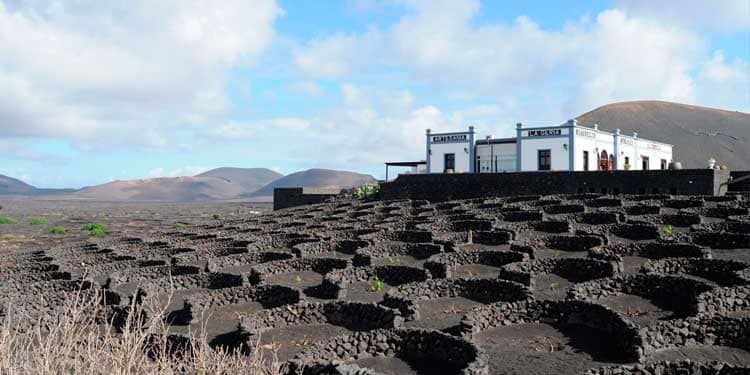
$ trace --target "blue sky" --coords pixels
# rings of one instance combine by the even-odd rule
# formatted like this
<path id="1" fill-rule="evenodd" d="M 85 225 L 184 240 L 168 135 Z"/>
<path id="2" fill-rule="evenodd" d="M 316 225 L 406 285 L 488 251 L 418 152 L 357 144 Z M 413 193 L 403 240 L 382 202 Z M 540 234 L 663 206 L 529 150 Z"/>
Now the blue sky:
<path id="1" fill-rule="evenodd" d="M 190 175 L 218 166 L 269 167 L 284 173 L 315 167 L 352 170 L 383 176 L 383 161 L 423 159 L 424 129 L 454 130 L 476 125 L 480 134 L 510 135 L 516 122 L 535 124 L 560 123 L 603 104 L 626 100 L 657 99 L 750 112 L 750 3 L 746 0 L 705 1 L 631 0 L 558 2 L 451 0 L 341 0 L 337 1 L 225 0 L 208 4 L 199 0 L 105 1 L 0 0 L 0 172 L 42 187 L 81 187 L 121 179 Z"/>

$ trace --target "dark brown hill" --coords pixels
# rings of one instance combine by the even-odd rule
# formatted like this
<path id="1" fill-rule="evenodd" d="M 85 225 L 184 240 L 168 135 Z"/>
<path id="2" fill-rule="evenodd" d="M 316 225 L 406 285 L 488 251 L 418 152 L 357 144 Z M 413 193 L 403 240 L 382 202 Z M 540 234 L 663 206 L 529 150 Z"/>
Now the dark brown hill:
<path id="1" fill-rule="evenodd" d="M 601 130 L 612 131 L 618 127 L 625 134 L 629 135 L 636 131 L 641 137 L 674 145 L 673 160 L 682 162 L 683 168 L 703 168 L 707 166 L 707 160 L 713 156 L 720 164 L 725 164 L 731 169 L 750 170 L 750 114 L 739 112 L 660 101 L 634 101 L 605 105 L 577 117 L 578 123 L 587 126 L 598 123 Z"/>
<path id="2" fill-rule="evenodd" d="M 0 174 L 0 195 L 15 194 L 23 195 L 32 194 L 35 192 L 36 188 L 20 180 L 6 176 Z"/>
<path id="3" fill-rule="evenodd" d="M 339 190 L 376 182 L 372 176 L 353 172 L 322 169 L 312 169 L 294 173 L 281 178 L 267 185 L 261 189 L 247 196 L 255 197 L 264 196 L 273 196 L 273 189 L 279 187 L 300 187 L 331 190 Z"/>
<path id="4" fill-rule="evenodd" d="M 198 201 L 224 199 L 233 199 L 244 192 L 243 188 L 238 184 L 230 182 L 220 178 L 210 177 L 176 177 L 174 178 L 160 178 L 129 180 L 119 180 L 104 184 L 84 188 L 69 196 L 73 198 L 106 201 Z"/>
<path id="5" fill-rule="evenodd" d="M 284 176 L 283 175 L 267 168 L 243 168 L 221 167 L 197 175 L 196 177 L 211 177 L 220 178 L 232 183 L 238 184 L 244 189 L 245 193 L 251 193 L 256 191 L 268 184 Z"/>

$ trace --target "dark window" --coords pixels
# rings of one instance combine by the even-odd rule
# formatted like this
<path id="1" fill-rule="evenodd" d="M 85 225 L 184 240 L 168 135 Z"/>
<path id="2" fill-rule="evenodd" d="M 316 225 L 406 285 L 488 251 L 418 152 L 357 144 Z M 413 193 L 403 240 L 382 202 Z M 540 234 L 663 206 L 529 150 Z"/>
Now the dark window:
<path id="1" fill-rule="evenodd" d="M 548 149 L 544 150 L 538 150 L 538 170 L 543 171 L 552 169 L 551 168 L 551 151 Z"/>
<path id="2" fill-rule="evenodd" d="M 667 168 L 667 160 L 663 159 L 661 159 L 661 165 L 660 163 L 661 170 L 666 170 Z"/>
<path id="3" fill-rule="evenodd" d="M 475 167 L 475 172 L 480 172 L 482 171 L 481 166 L 481 157 L 477 155 Z"/>
<path id="4" fill-rule="evenodd" d="M 585 171 L 589 171 L 589 152 L 587 151 L 583 151 L 583 170 Z"/>
<path id="5" fill-rule="evenodd" d="M 649 170 L 649 158 L 644 156 L 642 156 L 642 170 Z"/>
<path id="6" fill-rule="evenodd" d="M 629 161 L 629 157 L 625 157 L 625 164 L 630 164 Z"/>
<path id="7" fill-rule="evenodd" d="M 449 154 L 444 154 L 444 171 L 451 170 L 455 173 L 455 154 L 451 153 L 447 153 Z"/>

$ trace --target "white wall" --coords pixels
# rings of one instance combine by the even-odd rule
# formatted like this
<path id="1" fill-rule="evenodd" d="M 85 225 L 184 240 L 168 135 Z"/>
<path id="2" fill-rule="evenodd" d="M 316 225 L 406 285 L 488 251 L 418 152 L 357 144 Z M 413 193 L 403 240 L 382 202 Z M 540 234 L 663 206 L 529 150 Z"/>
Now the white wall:
<path id="1" fill-rule="evenodd" d="M 551 150 L 551 169 L 558 171 L 565 171 L 569 170 L 569 152 L 562 147 L 569 142 L 567 135 L 566 137 L 556 138 L 522 139 L 521 162 L 521 171 L 538 171 L 538 150 L 545 149 Z"/>
<path id="2" fill-rule="evenodd" d="M 598 170 L 598 156 L 601 155 L 602 151 L 606 151 L 608 155 L 614 155 L 614 150 L 613 135 L 609 133 L 599 131 L 592 128 L 580 128 L 579 126 L 574 134 L 574 171 L 584 171 L 584 151 L 588 151 L 589 155 L 589 171 L 594 171 Z"/>
<path id="3" fill-rule="evenodd" d="M 471 172 L 470 168 L 469 149 L 472 146 L 468 143 L 432 143 L 430 146 L 431 151 L 430 160 L 430 169 L 429 173 L 444 173 L 444 154 L 449 153 L 455 153 L 455 172 L 458 173 L 462 172 L 465 173 Z"/>
<path id="4" fill-rule="evenodd" d="M 477 144 L 476 148 L 477 164 L 478 171 L 481 173 L 488 173 L 492 171 L 492 157 L 497 161 L 497 172 L 511 172 L 516 170 L 516 142 L 512 143 L 500 143 L 491 145 L 483 144 Z"/>

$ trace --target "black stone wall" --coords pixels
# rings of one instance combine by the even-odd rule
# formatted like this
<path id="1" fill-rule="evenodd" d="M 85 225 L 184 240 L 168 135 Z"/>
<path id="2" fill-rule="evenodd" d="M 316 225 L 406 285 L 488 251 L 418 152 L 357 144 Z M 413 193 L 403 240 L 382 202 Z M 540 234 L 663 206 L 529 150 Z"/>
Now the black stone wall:
<path id="1" fill-rule="evenodd" d="M 750 179 L 747 179 L 734 184 L 729 185 L 729 191 L 750 191 Z M 741 177 L 750 176 L 750 171 L 734 171 L 730 173 L 730 174 L 733 179 L 738 179 Z"/>
<path id="2" fill-rule="evenodd" d="M 296 188 L 274 188 L 274 210 L 276 210 L 298 206 L 322 203 L 339 194 L 308 194 L 304 193 L 304 189 L 300 187 Z"/>
<path id="3" fill-rule="evenodd" d="M 538 194 L 546 195 L 553 194 L 601 193 L 616 194 L 662 194 L 685 195 L 724 195 L 727 190 L 726 182 L 729 178 L 729 171 L 702 169 L 681 170 L 629 171 L 595 172 L 528 172 L 481 174 L 428 174 L 400 175 L 395 181 L 381 184 L 380 193 L 382 199 L 425 199 L 431 201 L 441 201 L 484 197 Z"/>

